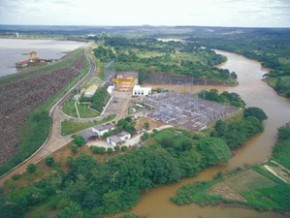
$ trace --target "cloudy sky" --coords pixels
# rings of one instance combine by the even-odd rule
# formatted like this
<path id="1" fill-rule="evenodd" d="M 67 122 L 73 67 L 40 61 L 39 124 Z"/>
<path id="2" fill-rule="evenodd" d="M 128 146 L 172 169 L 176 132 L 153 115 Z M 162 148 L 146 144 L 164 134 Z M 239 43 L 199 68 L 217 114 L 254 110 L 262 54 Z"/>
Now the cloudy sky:
<path id="1" fill-rule="evenodd" d="M 250 27 L 290 27 L 290 0 L 0 0 L 0 24 L 16 24 L 39 25 L 143 25 L 147 24 L 152 25 L 189 25 L 212 26 L 227 26 Z"/>

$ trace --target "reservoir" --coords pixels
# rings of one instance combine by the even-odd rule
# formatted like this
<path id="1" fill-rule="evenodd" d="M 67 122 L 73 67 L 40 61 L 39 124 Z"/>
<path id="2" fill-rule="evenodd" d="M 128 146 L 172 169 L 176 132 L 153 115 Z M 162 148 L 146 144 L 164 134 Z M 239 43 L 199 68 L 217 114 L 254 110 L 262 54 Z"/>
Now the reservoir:
<path id="1" fill-rule="evenodd" d="M 214 166 L 204 170 L 194 177 L 181 180 L 180 182 L 172 185 L 162 186 L 151 190 L 144 194 L 139 202 L 132 210 L 136 215 L 152 218 L 196 218 L 200 217 L 207 218 L 233 218 L 271 218 L 288 217 L 285 215 L 277 214 L 273 212 L 259 212 L 251 209 L 243 208 L 238 208 L 226 206 L 213 206 L 201 207 L 196 205 L 180 206 L 171 203 L 170 196 L 173 196 L 179 188 L 194 181 L 211 180 L 216 173 L 220 171 L 226 171 L 241 166 L 265 161 L 271 154 L 271 150 L 276 140 L 277 128 L 290 121 L 290 100 L 277 95 L 275 91 L 262 80 L 264 74 L 268 72 L 267 70 L 262 68 L 259 62 L 251 60 L 239 55 L 222 51 L 215 51 L 227 57 L 228 61 L 221 66 L 237 73 L 239 85 L 235 87 L 192 86 L 182 87 L 183 91 L 192 91 L 206 89 L 208 90 L 213 88 L 237 93 L 245 100 L 247 107 L 254 106 L 262 108 L 268 116 L 268 120 L 265 123 L 265 129 L 263 133 L 259 134 L 252 138 L 244 145 L 239 149 L 234 152 L 235 154 L 228 164 L 224 166 Z"/>
<path id="2" fill-rule="evenodd" d="M 64 56 L 68 52 L 73 50 L 85 44 L 81 42 L 69 41 L 47 40 L 35 40 L 13 39 L 0 39 L 0 77 L 7 75 L 16 73 L 21 72 L 21 68 L 19 71 L 15 66 L 15 63 L 21 60 L 28 59 L 28 53 L 32 51 L 36 51 L 39 58 L 48 59 L 59 59 Z"/>

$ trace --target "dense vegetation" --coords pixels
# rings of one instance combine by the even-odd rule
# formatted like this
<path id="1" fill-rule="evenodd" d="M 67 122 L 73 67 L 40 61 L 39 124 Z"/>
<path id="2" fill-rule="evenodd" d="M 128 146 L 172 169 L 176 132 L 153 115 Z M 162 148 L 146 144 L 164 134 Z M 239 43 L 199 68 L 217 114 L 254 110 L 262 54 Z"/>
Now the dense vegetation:
<path id="1" fill-rule="evenodd" d="M 279 128 L 278 131 L 278 140 L 274 148 L 273 149 L 273 158 L 278 162 L 282 164 L 288 168 L 289 170 L 290 168 L 290 161 L 289 156 L 290 158 L 290 123 L 289 123 L 284 126 Z"/>
<path id="2" fill-rule="evenodd" d="M 246 117 L 243 119 L 235 121 L 224 121 L 220 120 L 216 122 L 212 135 L 221 138 L 225 140 L 230 148 L 235 148 L 243 144 L 250 137 L 258 133 L 263 131 L 263 125 L 261 121 L 255 117 L 251 116 L 252 117 Z"/>
<path id="3" fill-rule="evenodd" d="M 102 62 L 108 62 L 115 59 L 115 69 L 119 71 L 136 71 L 140 73 L 139 78 L 140 82 L 146 80 L 146 78 L 150 77 L 148 73 L 152 73 L 161 72 L 165 73 L 192 76 L 193 79 L 207 79 L 219 81 L 223 83 L 227 83 L 234 84 L 236 77 L 235 73 L 230 73 L 228 70 L 215 68 L 215 66 L 225 61 L 225 57 L 218 55 L 213 51 L 208 49 L 197 47 L 193 43 L 179 42 L 163 42 L 151 37 L 136 37 L 132 38 L 118 37 L 105 37 L 104 39 L 98 40 L 99 45 L 94 51 L 95 56 Z"/>
<path id="4" fill-rule="evenodd" d="M 258 210 L 266 210 L 289 211 L 290 205 L 290 187 L 286 180 L 279 178 L 268 171 L 264 167 L 264 165 L 275 167 L 274 169 L 282 170 L 284 172 L 285 176 L 289 178 L 290 166 L 289 158 L 290 152 L 290 123 L 278 129 L 278 137 L 277 142 L 273 150 L 272 157 L 268 162 L 261 164 L 248 167 L 244 169 L 240 168 L 226 175 L 218 174 L 218 177 L 211 181 L 207 182 L 196 182 L 185 186 L 178 190 L 178 193 L 172 197 L 172 200 L 179 205 L 195 203 L 202 205 L 224 203 L 233 203 L 237 205 L 244 205 L 249 206 Z M 226 192 L 218 192 L 213 190 L 221 190 L 225 183 L 229 193 L 235 193 L 241 196 L 243 198 L 230 199 Z M 279 166 L 277 162 L 283 165 L 284 166 Z M 221 187 L 218 189 L 213 187 Z"/>
<path id="5" fill-rule="evenodd" d="M 93 96 L 89 98 L 87 97 L 82 96 L 80 100 L 82 102 L 91 102 L 91 107 L 98 111 L 98 112 L 102 112 L 103 110 L 103 108 L 107 103 L 110 97 L 109 93 L 107 92 L 106 87 L 102 86 L 104 87 L 99 87 L 96 91 Z"/>
<path id="6" fill-rule="evenodd" d="M 153 187 L 163 184 L 169 184 L 177 181 L 182 178 L 194 175 L 207 166 L 226 163 L 230 159 L 231 153 L 229 148 L 226 142 L 220 134 L 222 128 L 227 128 L 227 132 L 237 137 L 242 133 L 249 129 L 246 135 L 248 137 L 255 132 L 253 129 L 257 124 L 261 125 L 260 121 L 254 117 L 248 117 L 240 120 L 223 122 L 219 121 L 214 131 L 209 135 L 194 137 L 187 131 L 178 129 L 167 129 L 159 132 L 155 130 L 153 133 L 148 136 L 145 142 L 145 146 L 125 152 L 123 155 L 119 155 L 111 158 L 105 163 L 98 163 L 90 155 L 84 154 L 79 154 L 76 159 L 69 158 L 69 171 L 65 172 L 58 168 L 48 177 L 32 185 L 1 194 L 2 203 L 1 214 L 7 214 L 7 217 L 23 217 L 26 211 L 43 204 L 47 205 L 45 212 L 54 211 L 58 214 L 57 217 L 62 217 L 71 216 L 77 214 L 82 217 L 98 217 L 104 214 L 110 214 L 131 208 L 138 200 L 143 192 Z M 117 125 L 121 128 L 130 128 L 131 118 L 128 117 L 119 121 Z M 237 133 L 233 125 L 240 127 Z M 75 137 L 73 138 L 83 144 L 81 139 Z M 228 145 L 235 148 L 237 143 Z"/>
<path id="7" fill-rule="evenodd" d="M 258 60 L 262 62 L 263 66 L 271 69 L 269 73 L 265 75 L 269 84 L 273 86 L 276 91 L 290 98 L 290 33 L 289 29 L 246 29 L 231 28 L 227 29 L 220 29 L 211 34 L 202 34 L 202 36 L 194 35 L 194 34 L 190 36 L 190 41 L 198 46 L 201 45 L 224 50 L 238 53 L 244 55 L 249 58 Z M 224 34 L 229 33 L 231 34 Z"/>
<path id="8" fill-rule="evenodd" d="M 49 204 L 48 210 L 54 210 L 58 211 L 58 217 L 76 216 L 76 214 L 82 217 L 97 217 L 103 214 L 109 214 L 130 208 L 135 204 L 140 197 L 140 194 L 152 187 L 162 184 L 168 184 L 177 181 L 183 177 L 193 175 L 205 167 L 214 164 L 227 162 L 230 157 L 230 151 L 224 142 L 219 139 L 208 137 L 201 140 L 193 141 L 190 133 L 183 130 L 173 129 L 168 129 L 160 132 L 156 132 L 149 144 L 138 149 L 131 150 L 121 155 L 116 156 L 105 163 L 98 163 L 89 155 L 85 154 L 81 154 L 74 160 L 70 160 L 70 169 L 68 173 L 60 171 L 52 173 L 49 177 L 27 187 L 20 188 L 1 195 L 1 214 L 6 217 L 23 217 L 27 210 L 45 202 Z M 210 153 L 205 156 L 205 153 L 210 150 Z"/>
<path id="9" fill-rule="evenodd" d="M 226 91 L 225 91 L 220 94 L 219 95 L 218 90 L 214 89 L 212 89 L 209 91 L 204 90 L 199 93 L 199 97 L 210 101 L 213 101 L 221 103 L 228 105 L 239 107 L 244 107 L 245 105 L 245 103 L 237 93 L 230 93 Z"/>

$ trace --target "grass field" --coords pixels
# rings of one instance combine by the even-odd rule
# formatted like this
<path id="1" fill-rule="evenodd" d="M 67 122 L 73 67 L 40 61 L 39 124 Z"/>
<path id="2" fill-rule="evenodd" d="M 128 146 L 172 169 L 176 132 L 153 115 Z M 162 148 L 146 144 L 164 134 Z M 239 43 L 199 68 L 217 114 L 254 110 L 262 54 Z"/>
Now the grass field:
<path id="1" fill-rule="evenodd" d="M 207 182 L 199 182 L 188 185 L 181 188 L 176 195 L 171 198 L 176 203 L 180 205 L 194 203 L 202 205 L 224 203 L 233 203 L 236 205 L 245 205 L 261 211 L 268 210 L 281 211 L 289 211 L 290 207 L 290 186 L 263 168 L 263 165 L 257 165 L 250 168 L 231 173 L 223 179 L 217 179 Z"/>
<path id="2" fill-rule="evenodd" d="M 89 104 L 81 103 L 77 102 L 76 104 L 76 100 L 70 99 L 67 101 L 66 101 L 63 107 L 63 112 L 70 116 L 74 117 L 78 117 L 76 110 L 76 106 L 77 107 L 80 115 L 80 118 L 91 118 L 96 117 L 100 115 L 100 113 L 92 108 L 91 108 Z"/>
<path id="3" fill-rule="evenodd" d="M 108 115 L 108 116 L 99 121 L 89 122 L 77 122 L 69 120 L 63 121 L 61 124 L 61 135 L 65 136 L 68 135 L 72 134 L 93 126 L 108 122 L 112 120 L 117 116 L 115 115 Z"/>

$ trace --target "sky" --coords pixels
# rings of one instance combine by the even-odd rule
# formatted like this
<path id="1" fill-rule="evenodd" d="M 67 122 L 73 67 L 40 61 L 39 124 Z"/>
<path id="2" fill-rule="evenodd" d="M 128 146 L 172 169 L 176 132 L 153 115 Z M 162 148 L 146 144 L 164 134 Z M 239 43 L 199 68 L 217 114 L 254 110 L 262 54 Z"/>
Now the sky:
<path id="1" fill-rule="evenodd" d="M 116 26 L 133 25 L 163 25 L 172 26 L 177 25 L 243 27 L 290 27 L 290 0 L 0 0 L 0 24 L 33 25 L 84 25 L 103 26 L 112 25 Z"/>

